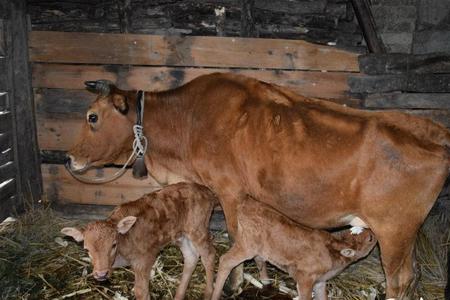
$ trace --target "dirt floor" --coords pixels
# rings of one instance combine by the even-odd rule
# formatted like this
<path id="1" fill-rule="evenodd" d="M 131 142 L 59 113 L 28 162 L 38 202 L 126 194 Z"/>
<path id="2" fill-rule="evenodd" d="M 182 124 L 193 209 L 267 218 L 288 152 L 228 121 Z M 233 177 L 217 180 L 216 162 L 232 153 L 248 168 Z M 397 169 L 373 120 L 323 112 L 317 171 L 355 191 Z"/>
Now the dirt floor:
<path id="1" fill-rule="evenodd" d="M 91 268 L 87 254 L 82 248 L 82 244 L 64 237 L 58 232 L 65 226 L 81 225 L 82 221 L 67 220 L 56 216 L 51 209 L 35 209 L 22 216 L 15 222 L 8 225 L 0 225 L 0 299 L 112 299 L 117 300 L 134 299 L 132 290 L 134 277 L 132 272 L 127 268 L 116 269 L 110 279 L 103 283 L 96 282 L 90 274 Z M 437 215 L 428 219 L 418 238 L 416 254 L 421 275 L 416 294 L 418 300 L 421 296 L 424 300 L 443 299 L 443 293 L 446 281 L 446 254 L 450 238 L 448 220 Z M 328 289 L 331 299 L 373 300 L 381 299 L 384 291 L 384 277 L 378 257 L 378 249 L 375 249 L 369 257 L 351 266 L 343 273 L 329 282 Z M 175 246 L 169 246 L 163 250 L 153 270 L 153 277 L 151 281 L 152 299 L 172 299 L 182 270 L 181 254 Z M 257 288 L 247 281 L 244 282 L 242 294 L 231 299 L 292 299 L 292 295 L 279 291 L 281 285 L 286 291 L 295 289 L 295 284 L 286 274 L 271 266 L 269 272 L 274 284 L 262 289 Z M 201 299 L 204 285 L 204 274 L 203 269 L 199 263 L 190 284 L 187 299 Z M 225 252 L 230 246 L 225 232 L 214 232 L 215 245 L 219 255 Z M 256 265 L 249 261 L 245 266 L 244 272 L 257 279 Z"/>

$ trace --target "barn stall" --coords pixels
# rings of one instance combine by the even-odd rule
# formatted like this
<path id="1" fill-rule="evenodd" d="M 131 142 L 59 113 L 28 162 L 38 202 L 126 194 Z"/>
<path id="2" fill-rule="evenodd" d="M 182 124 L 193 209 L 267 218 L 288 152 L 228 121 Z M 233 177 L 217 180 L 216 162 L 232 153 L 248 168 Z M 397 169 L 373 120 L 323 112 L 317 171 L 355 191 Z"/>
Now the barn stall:
<path id="1" fill-rule="evenodd" d="M 448 45 L 440 42 L 445 35 L 445 1 L 431 1 L 435 5 L 427 6 L 428 1 L 337 1 L 160 1 L 153 3 L 132 1 L 0 1 L 0 61 L 3 70 L 0 79 L 2 113 L 1 117 L 2 175 L 0 217 L 19 216 L 17 221 L 2 224 L 0 252 L 4 263 L 2 269 L 2 298 L 78 298 L 87 299 L 131 297 L 133 276 L 128 269 L 118 269 L 108 285 L 98 285 L 88 274 L 87 254 L 75 243 L 60 238 L 59 229 L 69 224 L 82 224 L 88 219 L 105 217 L 115 205 L 136 199 L 143 194 L 161 188 L 152 179 L 138 180 L 133 178 L 130 170 L 116 181 L 100 185 L 88 185 L 75 180 L 64 168 L 65 153 L 74 143 L 94 95 L 84 89 L 84 80 L 109 79 L 124 89 L 163 90 L 177 87 L 200 75 L 215 72 L 235 72 L 288 87 L 305 96 L 321 98 L 352 107 L 373 110 L 395 109 L 427 117 L 450 127 L 449 109 L 450 77 Z M 446 186 L 442 192 L 421 232 L 417 244 L 417 256 L 422 274 L 416 295 L 425 299 L 442 299 L 447 278 L 446 268 L 450 203 Z M 384 293 L 384 277 L 376 250 L 370 256 L 330 282 L 329 290 L 336 299 L 377 299 Z M 180 254 L 172 247 L 164 251 L 155 269 L 153 292 L 156 298 L 171 297 L 181 270 Z M 284 274 L 272 268 L 271 274 L 275 280 L 272 287 L 260 290 L 252 285 L 252 277 L 257 278 L 255 266 L 249 263 L 242 299 L 257 297 L 290 298 L 294 283 Z M 218 248 L 224 251 L 228 246 L 222 212 L 217 207 L 211 224 Z M 204 281 L 202 268 L 198 268 L 190 290 L 190 298 L 198 298 Z M 88 171 L 86 175 L 99 177 L 111 175 L 124 160 L 118 160 L 114 166 Z M 434 35 L 442 38 L 426 39 Z"/>

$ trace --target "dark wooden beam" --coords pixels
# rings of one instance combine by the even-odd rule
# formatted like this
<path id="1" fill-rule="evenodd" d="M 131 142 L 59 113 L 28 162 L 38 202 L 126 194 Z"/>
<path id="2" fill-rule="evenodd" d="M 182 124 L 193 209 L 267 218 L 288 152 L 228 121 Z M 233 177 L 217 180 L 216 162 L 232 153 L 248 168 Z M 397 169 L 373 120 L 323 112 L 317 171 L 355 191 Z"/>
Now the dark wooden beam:
<path id="1" fill-rule="evenodd" d="M 412 73 L 450 73 L 450 55 L 447 53 L 437 53 L 421 55 L 417 55 L 397 53 L 392 53 L 388 54 L 368 54 L 359 56 L 358 60 L 359 60 L 360 71 L 369 75 L 393 74 Z"/>
<path id="2" fill-rule="evenodd" d="M 373 16 L 371 12 L 370 5 L 368 0 L 352 0 L 352 4 L 357 18 L 365 39 L 369 52 L 374 53 L 384 53 L 386 52 L 385 48 L 381 39 L 377 34 L 375 22 Z"/>

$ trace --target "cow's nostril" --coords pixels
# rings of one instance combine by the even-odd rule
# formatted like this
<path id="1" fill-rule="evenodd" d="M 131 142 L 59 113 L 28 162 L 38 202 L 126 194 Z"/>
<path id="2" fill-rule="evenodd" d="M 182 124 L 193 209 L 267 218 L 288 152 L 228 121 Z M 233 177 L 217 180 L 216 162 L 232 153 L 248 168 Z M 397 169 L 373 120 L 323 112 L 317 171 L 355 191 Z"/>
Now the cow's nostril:
<path id="1" fill-rule="evenodd" d="M 94 274 L 95 279 L 101 281 L 103 281 L 107 279 L 108 271 L 96 271 Z"/>
<path id="2" fill-rule="evenodd" d="M 66 164 L 70 164 L 71 160 L 71 156 L 67 154 L 66 154 L 64 158 L 64 163 Z"/>

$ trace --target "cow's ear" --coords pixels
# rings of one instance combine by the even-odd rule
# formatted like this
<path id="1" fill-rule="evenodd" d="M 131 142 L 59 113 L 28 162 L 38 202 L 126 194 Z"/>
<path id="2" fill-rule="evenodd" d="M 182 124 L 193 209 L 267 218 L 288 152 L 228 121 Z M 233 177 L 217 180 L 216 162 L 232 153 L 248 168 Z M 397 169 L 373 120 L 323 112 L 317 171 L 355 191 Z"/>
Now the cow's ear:
<path id="1" fill-rule="evenodd" d="M 62 229 L 61 232 L 62 233 L 67 236 L 71 236 L 75 241 L 80 242 L 84 240 L 83 233 L 79 230 L 77 228 L 71 227 L 66 227 Z"/>
<path id="2" fill-rule="evenodd" d="M 345 248 L 340 251 L 340 254 L 345 257 L 350 258 L 354 257 L 356 253 L 355 254 L 355 250 L 349 248 Z"/>
<path id="3" fill-rule="evenodd" d="M 112 97 L 113 104 L 116 109 L 123 114 L 127 114 L 129 108 L 128 104 L 127 97 L 121 94 L 114 94 Z"/>
<path id="4" fill-rule="evenodd" d="M 137 219 L 135 216 L 128 216 L 122 219 L 121 219 L 117 225 L 117 229 L 119 233 L 124 234 L 126 234 L 132 227 L 135 223 Z"/>

